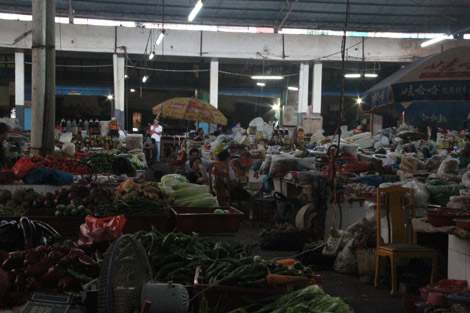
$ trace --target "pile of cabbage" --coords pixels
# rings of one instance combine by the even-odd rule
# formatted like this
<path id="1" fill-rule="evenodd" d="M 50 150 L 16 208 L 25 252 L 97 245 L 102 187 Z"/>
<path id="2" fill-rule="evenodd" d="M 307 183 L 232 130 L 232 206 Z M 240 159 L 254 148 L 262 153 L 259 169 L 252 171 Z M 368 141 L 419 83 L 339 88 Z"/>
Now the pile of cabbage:
<path id="1" fill-rule="evenodd" d="M 185 177 L 178 174 L 169 174 L 161 177 L 161 183 L 159 183 L 159 187 L 172 199 L 175 206 L 186 207 L 210 207 L 219 206 L 219 204 L 216 197 L 211 194 L 207 185 L 201 185 L 189 183 Z"/>

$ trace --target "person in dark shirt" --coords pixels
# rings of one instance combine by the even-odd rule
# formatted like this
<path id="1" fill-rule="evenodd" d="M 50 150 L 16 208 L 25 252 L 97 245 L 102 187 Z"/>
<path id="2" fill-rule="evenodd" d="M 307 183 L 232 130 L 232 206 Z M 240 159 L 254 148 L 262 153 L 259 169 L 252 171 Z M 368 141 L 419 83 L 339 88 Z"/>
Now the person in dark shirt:
<path id="1" fill-rule="evenodd" d="M 7 158 L 3 147 L 3 143 L 7 138 L 10 128 L 7 124 L 3 123 L 0 123 L 0 168 L 3 168 L 8 167 L 9 163 Z"/>
<path id="2" fill-rule="evenodd" d="M 199 184 L 206 184 L 208 183 L 208 179 L 206 171 L 204 166 L 202 163 L 201 158 L 197 157 L 192 157 L 189 162 L 190 168 L 191 170 L 186 174 L 186 178 L 188 179 L 190 183 Z"/>

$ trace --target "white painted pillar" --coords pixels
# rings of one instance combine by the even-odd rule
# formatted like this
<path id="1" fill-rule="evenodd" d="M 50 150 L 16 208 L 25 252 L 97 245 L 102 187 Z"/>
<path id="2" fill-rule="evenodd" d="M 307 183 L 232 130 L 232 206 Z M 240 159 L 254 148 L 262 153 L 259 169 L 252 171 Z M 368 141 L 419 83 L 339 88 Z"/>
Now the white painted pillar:
<path id="1" fill-rule="evenodd" d="M 309 79 L 309 64 L 307 63 L 301 63 L 300 67 L 299 78 L 298 107 L 298 113 L 307 113 L 308 111 L 308 101 Z"/>
<path id="2" fill-rule="evenodd" d="M 119 125 L 120 129 L 125 129 L 125 60 L 124 55 L 119 54 L 113 54 L 113 64 L 114 86 L 114 116 Z"/>
<path id="3" fill-rule="evenodd" d="M 219 70 L 219 63 L 218 59 L 212 59 L 210 65 L 210 89 L 209 94 L 210 92 L 210 104 L 217 108 L 218 106 L 218 96 Z"/>
<path id="4" fill-rule="evenodd" d="M 24 83 L 25 79 L 24 64 L 24 52 L 21 50 L 15 52 L 15 98 L 16 116 L 20 122 L 20 125 L 24 126 L 24 104 L 25 92 Z"/>
<path id="5" fill-rule="evenodd" d="M 313 71 L 312 92 L 312 110 L 313 114 L 318 115 L 322 114 L 321 113 L 321 107 L 322 85 L 322 63 L 318 62 L 316 62 L 313 66 Z"/>

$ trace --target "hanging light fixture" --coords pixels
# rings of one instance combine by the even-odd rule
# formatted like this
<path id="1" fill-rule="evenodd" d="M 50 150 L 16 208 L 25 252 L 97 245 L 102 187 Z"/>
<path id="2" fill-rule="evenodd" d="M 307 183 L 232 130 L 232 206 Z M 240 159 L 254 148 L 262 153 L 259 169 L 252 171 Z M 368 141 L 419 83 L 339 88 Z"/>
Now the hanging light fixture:
<path id="1" fill-rule="evenodd" d="M 149 76 L 148 75 L 144 75 L 142 78 L 142 82 L 144 83 L 148 80 Z"/>
<path id="2" fill-rule="evenodd" d="M 257 86 L 263 87 L 267 84 L 263 82 L 259 82 L 258 81 Z"/>
<path id="3" fill-rule="evenodd" d="M 378 74 L 374 73 L 366 73 L 365 72 L 364 77 L 369 78 L 374 78 L 378 77 Z"/>
<path id="4" fill-rule="evenodd" d="M 347 73 L 349 74 L 345 74 L 344 77 L 347 78 L 360 78 L 361 76 L 361 74 L 359 73 Z"/>
<path id="5" fill-rule="evenodd" d="M 191 22 L 192 22 L 197 15 L 201 9 L 203 5 L 202 0 L 198 0 L 196 4 L 191 12 L 188 17 L 188 21 Z"/>
<path id="6" fill-rule="evenodd" d="M 153 51 L 149 54 L 149 60 L 152 60 L 154 58 L 155 54 Z"/>
<path id="7" fill-rule="evenodd" d="M 427 47 L 436 43 L 449 39 L 453 39 L 453 36 L 451 35 L 442 35 L 437 37 L 436 37 L 432 39 L 428 40 L 424 42 L 420 45 L 422 48 Z"/>
<path id="8" fill-rule="evenodd" d="M 251 77 L 254 80 L 279 80 L 283 79 L 283 76 L 277 76 L 261 75 L 256 75 Z"/>
<path id="9" fill-rule="evenodd" d="M 163 40 L 166 34 L 165 30 L 163 29 L 162 29 L 156 41 L 156 45 L 159 45 Z"/>

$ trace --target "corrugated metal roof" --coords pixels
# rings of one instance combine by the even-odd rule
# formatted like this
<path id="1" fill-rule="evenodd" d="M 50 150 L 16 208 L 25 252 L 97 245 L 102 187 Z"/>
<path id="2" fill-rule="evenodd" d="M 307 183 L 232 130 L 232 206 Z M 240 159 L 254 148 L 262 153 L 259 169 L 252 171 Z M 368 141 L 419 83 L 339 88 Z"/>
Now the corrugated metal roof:
<path id="1" fill-rule="evenodd" d="M 263 0 L 241 1 L 219 0 L 204 0 L 204 6 L 192 24 L 233 26 L 278 27 L 287 14 L 283 27 L 296 28 L 342 30 L 344 24 L 346 7 L 346 0 L 320 0 L 316 1 L 298 0 L 281 0 L 277 1 Z M 351 0 L 350 30 L 363 31 L 413 32 L 426 33 L 456 31 L 470 26 L 470 0 Z M 109 19 L 142 22 L 162 22 L 162 0 L 72 0 L 72 5 L 75 17 Z M 195 4 L 195 0 L 165 0 L 165 22 L 183 24 L 188 23 L 187 18 Z M 19 13 L 31 13 L 31 0 L 1 0 L 0 5 L 0 12 Z M 56 0 L 57 14 L 67 17 L 68 11 L 68 0 Z"/>

